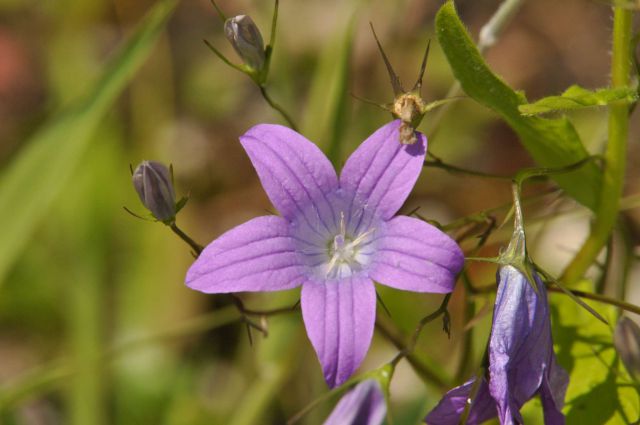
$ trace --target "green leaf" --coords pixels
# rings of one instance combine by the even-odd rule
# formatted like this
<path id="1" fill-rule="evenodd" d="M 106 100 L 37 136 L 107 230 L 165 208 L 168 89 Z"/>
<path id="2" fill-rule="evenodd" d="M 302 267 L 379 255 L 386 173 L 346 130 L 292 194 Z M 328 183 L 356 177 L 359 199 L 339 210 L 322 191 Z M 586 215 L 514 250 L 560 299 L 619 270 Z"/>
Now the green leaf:
<path id="1" fill-rule="evenodd" d="M 550 119 L 522 116 L 518 107 L 526 103 L 525 97 L 511 88 L 491 71 L 481 56 L 457 14 L 453 2 L 449 0 L 439 11 L 436 17 L 436 28 L 438 39 L 454 73 L 467 95 L 498 113 L 517 133 L 523 145 L 539 165 L 546 167 L 560 167 L 580 161 L 588 155 L 574 127 L 566 118 Z M 601 182 L 600 169 L 594 164 L 587 165 L 569 174 L 557 175 L 552 177 L 568 194 L 591 209 L 595 208 Z"/>
<path id="2" fill-rule="evenodd" d="M 343 29 L 338 35 L 326 48 L 321 56 L 314 75 L 303 128 L 304 134 L 323 148 L 334 165 L 338 165 L 341 157 L 340 144 L 347 128 L 348 108 L 350 98 L 348 90 L 348 81 L 350 66 L 350 57 L 353 41 L 355 13 L 342 15 L 352 17 L 342 25 Z"/>
<path id="3" fill-rule="evenodd" d="M 620 101 L 631 103 L 638 100 L 638 94 L 635 89 L 626 87 L 600 89 L 593 92 L 576 85 L 573 85 L 559 96 L 552 96 L 541 99 L 533 103 L 525 104 L 518 107 L 520 112 L 525 115 L 533 115 L 551 112 L 578 109 L 597 106 L 605 106 L 613 102 Z"/>
<path id="4" fill-rule="evenodd" d="M 570 376 L 569 386 L 566 394 L 564 411 L 568 424 L 594 425 L 634 423 L 640 416 L 640 399 L 637 388 L 631 382 L 614 349 L 612 339 L 612 330 L 564 295 L 551 293 L 550 298 L 552 310 L 553 334 L 559 363 L 566 369 Z M 615 307 L 598 305 L 598 310 L 606 316 L 610 323 L 615 323 L 617 313 Z M 592 285 L 582 281 L 581 289 L 590 290 Z"/>
<path id="5" fill-rule="evenodd" d="M 0 222 L 3 226 L 0 241 L 0 283 L 4 279 L 11 266 L 29 242 L 36 227 L 47 215 L 52 204 L 58 195 L 70 181 L 78 164 L 91 141 L 91 135 L 133 75 L 149 54 L 165 24 L 177 4 L 176 0 L 166 0 L 158 3 L 127 42 L 105 67 L 105 71 L 88 93 L 73 106 L 57 114 L 35 134 L 2 172 L 0 180 L 0 198 L 4 207 L 0 211 Z"/>

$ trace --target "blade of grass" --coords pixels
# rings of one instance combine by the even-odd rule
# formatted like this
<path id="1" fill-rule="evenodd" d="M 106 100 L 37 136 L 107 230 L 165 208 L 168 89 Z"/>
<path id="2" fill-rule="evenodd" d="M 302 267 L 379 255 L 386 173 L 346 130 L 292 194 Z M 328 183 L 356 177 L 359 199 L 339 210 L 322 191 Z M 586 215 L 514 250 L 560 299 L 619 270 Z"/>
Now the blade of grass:
<path id="1" fill-rule="evenodd" d="M 3 236 L 0 240 L 0 285 L 21 251 L 26 248 L 37 225 L 45 219 L 51 205 L 69 181 L 91 140 L 91 135 L 133 75 L 148 55 L 176 6 L 177 0 L 166 0 L 158 3 L 147 16 L 126 43 L 105 67 L 105 71 L 88 93 L 73 106 L 55 116 L 27 141 L 23 149 L 2 172 L 0 180 L 0 197 L 2 204 L 0 215 Z"/>

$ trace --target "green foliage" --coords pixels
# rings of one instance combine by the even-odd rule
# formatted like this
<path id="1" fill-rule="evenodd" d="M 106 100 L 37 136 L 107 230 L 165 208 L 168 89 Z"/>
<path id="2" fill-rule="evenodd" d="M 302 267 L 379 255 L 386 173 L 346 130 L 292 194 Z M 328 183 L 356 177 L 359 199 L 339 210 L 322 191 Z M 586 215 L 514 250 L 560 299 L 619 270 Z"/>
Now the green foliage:
<path id="1" fill-rule="evenodd" d="M 106 68 L 94 87 L 74 106 L 54 117 L 29 140 L 25 143 L 25 147 L 3 172 L 0 181 L 0 197 L 5 205 L 12 206 L 0 210 L 0 220 L 3 224 L 3 236 L 0 240 L 0 282 L 26 246 L 33 232 L 40 222 L 46 218 L 49 208 L 59 194 L 69 182 L 92 139 L 91 135 L 136 71 L 150 52 L 176 4 L 176 0 L 165 0 L 157 5 Z"/>
<path id="2" fill-rule="evenodd" d="M 590 91 L 577 85 L 573 85 L 559 96 L 552 96 L 546 97 L 535 102 L 523 105 L 519 105 L 518 110 L 525 115 L 534 115 L 558 111 L 570 110 L 598 106 L 605 106 L 613 102 L 620 101 L 630 103 L 638 100 L 638 94 L 635 89 L 626 87 L 616 88 L 607 88 L 594 91 Z"/>
<path id="3" fill-rule="evenodd" d="M 522 116 L 519 110 L 519 106 L 527 103 L 525 97 L 511 88 L 491 71 L 481 56 L 457 14 L 453 2 L 449 0 L 440 10 L 436 17 L 436 29 L 438 39 L 456 78 L 469 96 L 498 113 L 517 133 L 521 142 L 538 164 L 545 167 L 559 167 L 579 161 L 589 156 L 574 127 L 566 118 L 550 119 Z M 601 177 L 598 167 L 594 164 L 588 164 L 584 167 L 569 174 L 553 176 L 554 180 L 570 195 L 589 208 L 594 209 L 597 201 L 596 195 L 601 184 Z"/>
<path id="4" fill-rule="evenodd" d="M 640 400 L 637 387 L 635 387 L 618 358 L 612 342 L 612 330 L 596 319 L 588 312 L 563 295 L 551 295 L 553 326 L 553 334 L 559 362 L 570 373 L 570 381 L 565 401 L 565 410 L 568 424 L 595 425 L 612 424 L 628 424 L 637 421 L 640 415 Z M 608 318 L 610 323 L 615 323 L 616 308 L 597 305 L 597 309 Z"/>

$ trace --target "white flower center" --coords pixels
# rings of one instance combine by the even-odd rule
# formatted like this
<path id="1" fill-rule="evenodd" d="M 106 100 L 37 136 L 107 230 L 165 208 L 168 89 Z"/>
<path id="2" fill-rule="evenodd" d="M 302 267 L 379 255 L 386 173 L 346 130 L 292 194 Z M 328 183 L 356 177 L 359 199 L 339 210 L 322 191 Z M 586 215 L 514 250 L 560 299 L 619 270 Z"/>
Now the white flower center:
<path id="1" fill-rule="evenodd" d="M 371 242 L 370 237 L 373 233 L 375 229 L 370 229 L 362 233 L 355 237 L 347 234 L 343 212 L 341 212 L 339 233 L 332 238 L 327 244 L 327 254 L 329 261 L 326 266 L 326 277 L 333 278 L 347 277 L 360 270 L 368 263 L 370 253 L 362 249 Z"/>

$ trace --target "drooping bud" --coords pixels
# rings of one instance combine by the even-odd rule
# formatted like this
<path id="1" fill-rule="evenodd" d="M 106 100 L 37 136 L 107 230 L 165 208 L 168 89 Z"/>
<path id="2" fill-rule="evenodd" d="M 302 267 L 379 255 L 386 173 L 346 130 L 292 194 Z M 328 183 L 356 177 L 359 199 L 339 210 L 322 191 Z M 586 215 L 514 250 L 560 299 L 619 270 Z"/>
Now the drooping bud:
<path id="1" fill-rule="evenodd" d="M 263 40 L 259 30 L 251 18 L 246 15 L 239 15 L 226 20 L 225 25 L 225 35 L 245 64 L 256 71 L 260 71 L 264 67 L 265 61 L 265 50 Z"/>
<path id="2" fill-rule="evenodd" d="M 143 161 L 136 168 L 132 176 L 133 185 L 139 196 L 142 203 L 153 215 L 157 219 L 164 222 L 170 221 L 174 219 L 176 212 L 176 207 L 175 194 L 169 169 L 162 163 L 154 161 Z"/>
<path id="3" fill-rule="evenodd" d="M 614 334 L 614 345 L 619 354 L 622 361 L 631 376 L 636 380 L 640 380 L 640 327 L 630 319 L 626 317 L 622 317 L 617 323 Z"/>

